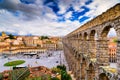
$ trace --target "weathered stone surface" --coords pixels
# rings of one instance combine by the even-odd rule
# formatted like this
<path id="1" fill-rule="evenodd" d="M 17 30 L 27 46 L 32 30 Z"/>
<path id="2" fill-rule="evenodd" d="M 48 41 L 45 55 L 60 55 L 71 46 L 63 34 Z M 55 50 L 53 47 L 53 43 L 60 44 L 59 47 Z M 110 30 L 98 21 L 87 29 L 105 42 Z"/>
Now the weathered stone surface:
<path id="1" fill-rule="evenodd" d="M 94 80 L 92 79 L 96 78 L 96 80 L 99 80 L 99 75 L 101 72 L 99 70 L 100 66 L 107 66 L 109 65 L 108 48 L 108 44 L 107 35 L 111 27 L 113 27 L 115 30 L 117 34 L 118 39 L 117 50 L 117 56 L 118 72 L 119 78 L 120 76 L 120 4 L 117 4 L 117 5 L 108 10 L 102 14 L 98 16 L 92 20 L 83 25 L 76 30 L 72 32 L 66 36 L 64 37 L 63 42 L 65 48 L 64 50 L 66 58 L 67 61 L 70 69 L 74 73 L 76 78 L 79 80 Z M 95 72 L 94 74 L 90 74 L 89 71 L 92 71 L 89 68 L 89 64 L 92 62 L 94 64 L 93 71 L 95 70 Z M 96 61 L 92 61 L 90 60 L 94 58 L 96 58 Z M 95 39 L 95 34 L 97 34 L 97 39 Z M 76 75 L 79 73 L 81 75 Z M 80 57 L 78 55 L 79 53 Z"/>

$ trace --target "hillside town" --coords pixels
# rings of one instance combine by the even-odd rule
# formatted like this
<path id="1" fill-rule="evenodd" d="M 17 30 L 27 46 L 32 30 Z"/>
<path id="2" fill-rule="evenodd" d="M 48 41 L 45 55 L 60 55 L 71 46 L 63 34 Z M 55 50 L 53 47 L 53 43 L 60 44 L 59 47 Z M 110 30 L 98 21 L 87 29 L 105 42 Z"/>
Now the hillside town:
<path id="1" fill-rule="evenodd" d="M 7 54 L 14 54 L 28 52 L 39 52 L 37 53 L 42 52 L 44 52 L 48 50 L 62 50 L 62 42 L 60 37 L 55 37 L 39 36 L 13 36 L 12 34 L 8 35 L 4 32 L 2 32 L 2 35 L 0 37 L 0 53 Z"/>

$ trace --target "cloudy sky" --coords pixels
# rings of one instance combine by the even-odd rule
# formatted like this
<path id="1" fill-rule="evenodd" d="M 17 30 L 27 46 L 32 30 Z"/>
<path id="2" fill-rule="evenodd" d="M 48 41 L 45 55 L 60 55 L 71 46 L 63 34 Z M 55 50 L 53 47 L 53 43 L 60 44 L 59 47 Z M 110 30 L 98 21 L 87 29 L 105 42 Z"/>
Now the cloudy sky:
<path id="1" fill-rule="evenodd" d="M 0 32 L 3 31 L 15 34 L 22 35 L 39 35 L 58 36 L 63 36 L 78 28 L 81 25 L 92 19 L 116 4 L 120 2 L 120 0 L 0 0 Z"/>

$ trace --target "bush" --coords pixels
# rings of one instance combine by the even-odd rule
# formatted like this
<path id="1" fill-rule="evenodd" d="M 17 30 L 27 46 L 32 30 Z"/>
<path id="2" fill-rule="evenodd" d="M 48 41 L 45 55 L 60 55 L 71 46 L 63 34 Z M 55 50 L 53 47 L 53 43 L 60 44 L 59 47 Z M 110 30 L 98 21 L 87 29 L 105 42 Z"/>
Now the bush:
<path id="1" fill-rule="evenodd" d="M 51 80 L 51 76 L 49 75 L 45 74 L 41 76 L 41 80 Z"/>
<path id="2" fill-rule="evenodd" d="M 4 74 L 0 73 L 0 80 L 3 80 L 3 75 Z"/>
<path id="3" fill-rule="evenodd" d="M 52 72 L 56 74 L 56 73 L 60 73 L 62 71 L 58 68 L 54 67 L 50 70 L 52 70 Z"/>
<path id="4" fill-rule="evenodd" d="M 56 77 L 52 77 L 54 78 L 51 78 L 51 80 L 60 80 Z"/>
<path id="5" fill-rule="evenodd" d="M 57 68 L 61 70 L 66 71 L 66 66 L 64 65 L 58 65 Z"/>
<path id="6" fill-rule="evenodd" d="M 66 68 L 66 66 L 64 65 L 58 65 L 57 68 L 61 70 L 61 74 L 60 72 L 61 76 L 61 80 L 72 80 L 71 76 L 67 73 Z"/>
<path id="7" fill-rule="evenodd" d="M 28 68 L 25 68 L 21 69 L 17 69 L 10 72 L 9 71 L 10 77 L 9 75 L 9 80 L 23 80 L 27 77 L 29 76 L 30 72 Z"/>
<path id="8" fill-rule="evenodd" d="M 72 80 L 71 76 L 69 74 L 68 75 L 66 71 L 61 71 L 61 80 Z"/>

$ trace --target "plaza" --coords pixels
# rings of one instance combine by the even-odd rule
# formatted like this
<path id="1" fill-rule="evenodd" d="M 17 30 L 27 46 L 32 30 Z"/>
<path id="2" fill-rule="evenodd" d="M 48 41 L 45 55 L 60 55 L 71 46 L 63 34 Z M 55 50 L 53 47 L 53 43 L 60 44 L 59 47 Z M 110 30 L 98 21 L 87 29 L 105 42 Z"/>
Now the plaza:
<path id="1" fill-rule="evenodd" d="M 3 58 L 3 56 L 0 56 L 0 64 L 1 62 L 0 67 L 0 72 L 2 72 L 6 70 L 11 70 L 11 67 L 6 67 L 3 65 L 7 62 L 13 61 L 16 60 L 24 60 L 25 62 L 25 63 L 18 66 L 16 67 L 29 67 L 44 66 L 50 68 L 56 67 L 57 65 L 61 64 L 65 64 L 66 66 L 66 63 L 63 51 L 50 51 L 47 53 L 48 52 L 40 54 L 39 53 L 40 57 L 39 59 L 36 59 L 36 56 L 30 57 L 29 57 L 22 55 L 18 55 L 20 54 L 13 56 L 8 56 L 7 58 Z"/>

